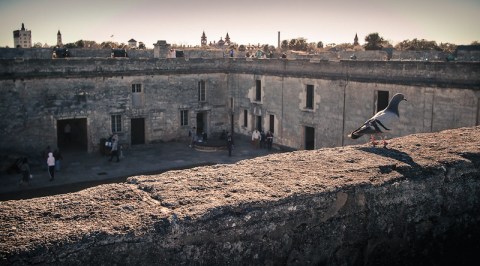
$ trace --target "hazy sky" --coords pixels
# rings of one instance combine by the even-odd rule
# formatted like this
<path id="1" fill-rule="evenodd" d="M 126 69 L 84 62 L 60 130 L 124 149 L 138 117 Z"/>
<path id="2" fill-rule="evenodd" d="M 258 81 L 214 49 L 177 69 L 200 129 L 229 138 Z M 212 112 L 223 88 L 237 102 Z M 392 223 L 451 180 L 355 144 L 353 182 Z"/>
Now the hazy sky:
<path id="1" fill-rule="evenodd" d="M 169 43 L 192 45 L 199 45 L 203 30 L 209 42 L 217 41 L 228 32 L 231 40 L 239 44 L 266 44 L 277 45 L 278 32 L 281 31 L 281 40 L 303 37 L 309 42 L 337 43 L 352 43 L 356 32 L 362 45 L 367 34 L 377 32 L 382 37 L 394 44 L 407 39 L 426 39 L 440 43 L 469 44 L 474 41 L 480 41 L 480 0 L 344 0 L 338 1 L 326 0 L 247 0 L 231 1 L 209 0 L 114 0 L 0 0 L 0 47 L 13 47 L 13 31 L 20 29 L 23 22 L 32 33 L 32 42 L 52 45 L 56 44 L 57 31 L 60 30 L 64 44 L 81 40 L 92 40 L 97 42 L 110 41 L 127 43 L 131 38 L 144 43 L 149 49 L 159 40 L 165 40 Z"/>

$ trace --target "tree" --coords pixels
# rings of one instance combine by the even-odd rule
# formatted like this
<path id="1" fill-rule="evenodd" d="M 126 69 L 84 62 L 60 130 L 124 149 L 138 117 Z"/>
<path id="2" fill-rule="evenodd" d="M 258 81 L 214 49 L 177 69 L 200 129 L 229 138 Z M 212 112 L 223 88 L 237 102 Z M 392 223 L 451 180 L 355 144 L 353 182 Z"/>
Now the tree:
<path id="1" fill-rule="evenodd" d="M 42 48 L 43 46 L 40 42 L 36 42 L 35 44 L 34 42 L 33 48 Z"/>
<path id="2" fill-rule="evenodd" d="M 308 44 L 306 39 L 304 38 L 299 38 L 295 39 L 291 39 L 288 44 L 288 48 L 292 50 L 301 51 L 307 51 Z"/>
<path id="3" fill-rule="evenodd" d="M 79 40 L 75 43 L 77 48 L 84 48 L 85 46 L 85 44 L 83 40 Z"/>
<path id="4" fill-rule="evenodd" d="M 146 48 L 145 44 L 143 42 L 139 42 L 139 49 L 141 49 L 145 50 Z"/>
<path id="5" fill-rule="evenodd" d="M 337 44 L 335 47 L 337 51 L 341 51 L 352 50 L 354 49 L 354 45 L 350 43 L 340 43 L 342 44 Z"/>
<path id="6" fill-rule="evenodd" d="M 454 53 L 457 47 L 457 45 L 448 43 L 440 43 L 439 48 L 440 49 L 444 52 L 447 53 Z"/>
<path id="7" fill-rule="evenodd" d="M 364 46 L 365 50 L 380 50 L 382 49 L 384 44 L 385 44 L 385 40 L 381 37 L 380 37 L 378 33 L 371 33 L 365 37 L 365 42 L 366 42 Z"/>
<path id="8" fill-rule="evenodd" d="M 323 48 L 324 46 L 323 42 L 321 41 L 320 40 L 317 44 L 317 48 Z"/>
<path id="9" fill-rule="evenodd" d="M 110 41 L 106 42 L 102 42 L 100 45 L 100 48 L 103 49 L 113 49 L 118 47 L 118 44 Z"/>
<path id="10" fill-rule="evenodd" d="M 283 40 L 281 43 L 281 49 L 284 50 L 288 50 L 289 46 L 289 41 L 287 40 Z"/>
<path id="11" fill-rule="evenodd" d="M 437 45 L 435 41 L 430 41 L 423 39 L 419 40 L 415 38 L 416 39 L 410 40 L 405 40 L 397 44 L 395 47 L 398 50 L 422 51 L 423 50 L 441 50 L 441 48 Z"/>
<path id="12" fill-rule="evenodd" d="M 69 49 L 74 48 L 76 48 L 76 44 L 74 43 L 68 43 L 64 45 L 64 47 Z"/>

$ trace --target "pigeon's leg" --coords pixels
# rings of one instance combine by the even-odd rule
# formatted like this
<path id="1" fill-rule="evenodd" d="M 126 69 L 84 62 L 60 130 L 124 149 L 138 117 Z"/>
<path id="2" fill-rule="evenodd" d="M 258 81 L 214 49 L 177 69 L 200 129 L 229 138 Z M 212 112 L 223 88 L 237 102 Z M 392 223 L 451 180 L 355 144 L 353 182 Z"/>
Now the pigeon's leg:
<path id="1" fill-rule="evenodd" d="M 374 135 L 371 135 L 370 140 L 373 147 L 375 147 L 378 143 L 375 139 Z"/>
<path id="2" fill-rule="evenodd" d="M 382 141 L 383 146 L 385 149 L 388 144 L 388 142 L 386 140 L 386 136 L 383 136 Z"/>

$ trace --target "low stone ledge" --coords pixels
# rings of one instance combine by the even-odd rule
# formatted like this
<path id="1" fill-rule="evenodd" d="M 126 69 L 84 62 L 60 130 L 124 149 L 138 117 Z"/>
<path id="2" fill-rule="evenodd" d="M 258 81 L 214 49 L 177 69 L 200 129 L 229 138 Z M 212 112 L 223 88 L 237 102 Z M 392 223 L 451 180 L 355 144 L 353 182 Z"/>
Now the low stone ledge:
<path id="1" fill-rule="evenodd" d="M 233 165 L 218 165 L 166 172 L 160 175 L 130 177 L 127 183 L 104 185 L 69 194 L 26 200 L 0 202 L 0 265 L 46 264 L 90 265 L 99 264 L 174 265 L 181 264 L 222 265 L 226 264 L 259 265 L 307 264 L 342 265 L 400 265 L 415 260 L 416 264 L 461 264 L 479 253 L 480 216 L 480 127 L 444 131 L 434 134 L 417 134 L 390 140 L 389 149 L 375 148 L 365 145 L 275 154 L 239 162 Z"/>

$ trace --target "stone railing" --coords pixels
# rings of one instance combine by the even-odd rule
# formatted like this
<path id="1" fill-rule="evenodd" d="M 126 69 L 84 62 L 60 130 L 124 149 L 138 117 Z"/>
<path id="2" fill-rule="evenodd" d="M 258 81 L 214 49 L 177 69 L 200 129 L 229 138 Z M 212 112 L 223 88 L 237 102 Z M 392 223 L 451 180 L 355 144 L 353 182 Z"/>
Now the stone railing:
<path id="1" fill-rule="evenodd" d="M 403 265 L 413 262 L 419 265 L 466 265 L 469 260 L 477 257 L 480 232 L 480 127 L 444 131 L 434 134 L 417 134 L 391 140 L 388 149 L 370 147 L 366 145 L 276 154 L 240 162 L 234 165 L 219 165 L 167 172 L 160 175 L 130 177 L 127 183 L 103 185 L 74 193 L 27 200 L 0 202 L 0 265 L 50 264 L 77 265 L 123 264 L 132 265 L 280 265 L 288 264 L 311 265 Z"/>

